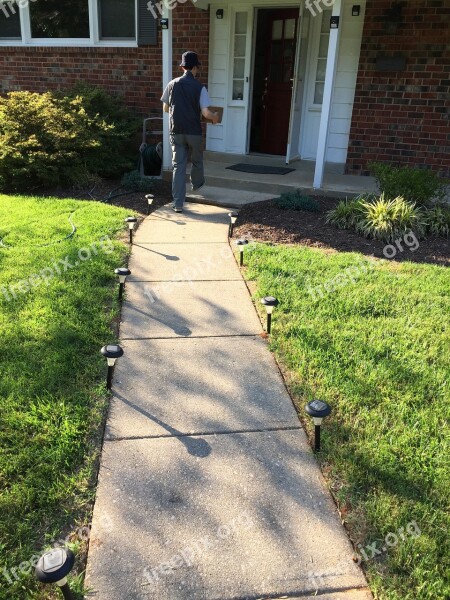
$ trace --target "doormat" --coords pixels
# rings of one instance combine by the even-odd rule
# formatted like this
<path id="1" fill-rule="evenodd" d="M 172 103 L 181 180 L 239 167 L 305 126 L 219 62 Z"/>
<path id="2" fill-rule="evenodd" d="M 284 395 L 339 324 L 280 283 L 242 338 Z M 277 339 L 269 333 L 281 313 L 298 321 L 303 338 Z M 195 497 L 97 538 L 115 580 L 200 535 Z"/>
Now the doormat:
<path id="1" fill-rule="evenodd" d="M 242 172 L 257 174 L 285 175 L 294 171 L 296 169 L 271 166 L 261 165 L 256 165 L 240 163 L 225 168 L 227 169 Z"/>

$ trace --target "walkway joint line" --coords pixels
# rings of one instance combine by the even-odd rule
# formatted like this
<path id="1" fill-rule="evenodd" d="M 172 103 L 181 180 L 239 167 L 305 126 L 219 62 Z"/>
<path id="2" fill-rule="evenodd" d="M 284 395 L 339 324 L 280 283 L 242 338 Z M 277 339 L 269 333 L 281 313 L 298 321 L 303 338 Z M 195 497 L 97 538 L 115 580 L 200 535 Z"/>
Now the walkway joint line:
<path id="1" fill-rule="evenodd" d="M 137 341 L 158 340 L 162 340 L 195 339 L 211 339 L 234 338 L 241 338 L 248 337 L 250 338 L 261 337 L 261 333 L 251 333 L 249 334 L 238 334 L 220 335 L 186 336 L 167 336 L 157 337 L 135 338 L 127 338 L 123 337 L 121 341 Z"/>
<path id="2" fill-rule="evenodd" d="M 144 436 L 109 438 L 105 439 L 105 442 L 115 442 L 140 440 L 166 439 L 205 436 L 228 435 L 254 433 L 280 432 L 285 431 L 295 431 L 302 430 L 302 426 L 286 426 L 284 427 L 278 427 L 255 429 L 225 430 L 213 432 L 208 431 L 191 433 L 183 433 L 171 435 L 163 435 Z"/>

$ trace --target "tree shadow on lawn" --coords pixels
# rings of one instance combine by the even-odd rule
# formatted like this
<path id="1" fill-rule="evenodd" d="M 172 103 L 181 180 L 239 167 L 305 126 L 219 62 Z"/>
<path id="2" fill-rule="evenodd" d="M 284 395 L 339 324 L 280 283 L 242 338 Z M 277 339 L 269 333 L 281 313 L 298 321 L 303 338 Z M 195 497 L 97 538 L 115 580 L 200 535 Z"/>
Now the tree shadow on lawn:
<path id="1" fill-rule="evenodd" d="M 419 241 L 419 247 L 413 251 L 417 244 L 406 245 L 403 238 L 398 242 L 399 246 L 393 245 L 393 249 L 386 250 L 387 256 L 382 251 L 387 247 L 384 242 L 367 239 L 349 230 L 341 230 L 332 225 L 326 223 L 326 213 L 337 205 L 337 199 L 319 197 L 315 199 L 320 203 L 321 213 L 303 211 L 283 210 L 277 207 L 273 200 L 251 204 L 243 207 L 240 211 L 237 225 L 235 229 L 234 238 L 249 237 L 256 241 L 278 244 L 299 244 L 311 247 L 349 252 L 359 252 L 365 255 L 381 258 L 390 258 L 396 261 L 409 261 L 419 263 L 430 263 L 446 266 L 450 265 L 450 240 L 442 237 L 431 237 Z"/>

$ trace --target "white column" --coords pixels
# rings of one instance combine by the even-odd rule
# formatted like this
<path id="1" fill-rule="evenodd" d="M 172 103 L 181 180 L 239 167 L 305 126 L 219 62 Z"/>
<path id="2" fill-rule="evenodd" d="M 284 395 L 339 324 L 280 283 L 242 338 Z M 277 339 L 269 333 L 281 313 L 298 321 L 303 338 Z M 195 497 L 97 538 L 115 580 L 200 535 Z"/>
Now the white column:
<path id="1" fill-rule="evenodd" d="M 331 109 L 331 105 L 338 54 L 340 34 L 342 23 L 340 18 L 339 29 L 330 29 L 330 34 L 327 61 L 322 108 L 320 123 L 317 153 L 316 157 L 315 170 L 313 185 L 314 190 L 322 188 L 325 163 L 326 151 Z M 341 16 L 341 8 L 342 0 L 335 0 L 332 12 L 332 16 Z"/>
<path id="2" fill-rule="evenodd" d="M 162 50 L 163 72 L 163 88 L 173 79 L 172 66 L 172 58 L 173 54 L 172 39 L 173 17 L 173 11 L 169 10 L 168 2 L 163 2 L 163 17 L 169 19 L 169 30 L 162 30 Z M 163 148 L 163 170 L 170 170 L 172 166 L 172 156 L 169 135 L 169 115 L 164 112 L 164 125 Z"/>

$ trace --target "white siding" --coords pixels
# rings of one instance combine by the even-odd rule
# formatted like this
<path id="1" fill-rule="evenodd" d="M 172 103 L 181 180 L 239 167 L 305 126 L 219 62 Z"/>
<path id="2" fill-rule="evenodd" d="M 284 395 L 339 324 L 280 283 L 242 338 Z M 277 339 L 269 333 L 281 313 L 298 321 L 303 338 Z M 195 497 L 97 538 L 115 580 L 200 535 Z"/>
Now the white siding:
<path id="1" fill-rule="evenodd" d="M 211 10 L 210 27 L 209 82 L 208 89 L 212 105 L 217 106 L 224 107 L 224 115 L 221 125 L 211 126 L 207 127 L 207 150 L 222 152 L 225 151 L 224 141 L 227 119 L 227 95 L 229 60 L 230 14 L 230 8 L 225 8 L 224 13 L 224 20 L 216 19 L 215 10 Z"/>
<path id="2" fill-rule="evenodd" d="M 218 126 L 208 126 L 207 137 L 207 149 L 220 152 L 245 153 L 249 113 L 244 106 L 231 100 L 231 89 L 232 37 L 234 11 L 250 9 L 251 4 L 221 3 L 219 8 L 224 8 L 224 20 L 216 19 L 216 8 L 220 4 L 215 2 L 211 11 L 210 32 L 209 80 L 208 88 L 213 105 L 224 106 L 224 115 L 222 124 Z M 339 54 L 331 110 L 330 126 L 327 143 L 326 162 L 346 163 L 348 144 L 362 36 L 366 0 L 360 0 L 361 14 L 357 17 L 351 14 L 354 0 L 344 0 L 341 21 L 341 32 Z M 316 156 L 320 118 L 320 107 L 311 105 L 314 88 L 315 64 L 317 57 L 317 29 L 314 25 L 315 18 L 310 16 L 311 25 L 308 39 L 302 39 L 302 54 L 308 52 L 308 67 L 305 76 L 304 102 L 302 114 L 300 138 L 298 142 L 301 158 L 314 160 Z M 277 1 L 261 0 L 255 6 L 274 6 Z M 282 6 L 293 5 L 289 0 Z M 304 19 L 309 17 L 304 8 Z M 292 144 L 298 144 L 293 138 Z"/>

